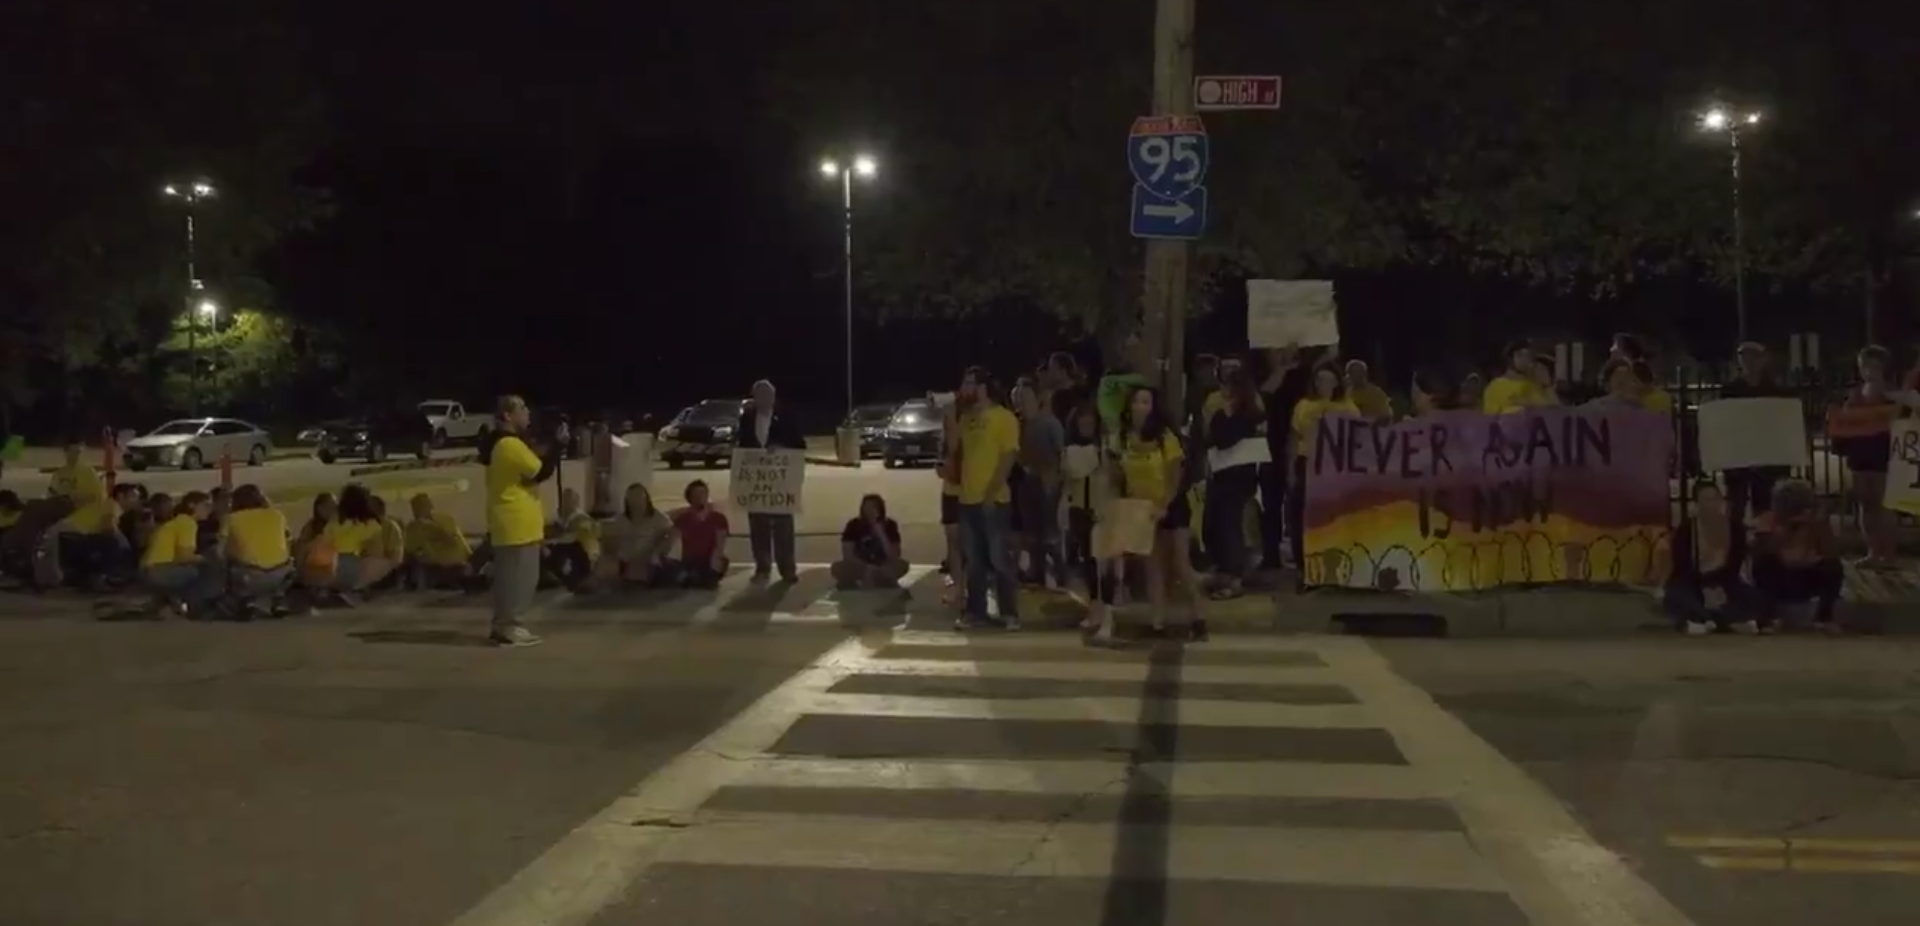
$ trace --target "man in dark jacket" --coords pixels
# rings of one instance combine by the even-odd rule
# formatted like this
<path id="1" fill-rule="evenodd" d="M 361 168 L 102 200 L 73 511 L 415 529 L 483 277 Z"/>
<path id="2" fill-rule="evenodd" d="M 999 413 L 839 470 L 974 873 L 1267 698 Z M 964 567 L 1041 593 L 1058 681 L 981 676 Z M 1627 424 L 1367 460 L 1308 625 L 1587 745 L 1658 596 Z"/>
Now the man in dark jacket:
<path id="1" fill-rule="evenodd" d="M 735 432 L 736 446 L 746 449 L 806 449 L 805 439 L 793 421 L 777 413 L 775 388 L 770 381 L 760 380 L 752 386 L 750 402 L 746 405 Z M 795 526 L 792 514 L 748 513 L 750 545 L 754 561 L 754 580 L 765 581 L 777 563 L 782 580 L 789 583 L 797 581 L 797 567 L 795 561 Z"/>

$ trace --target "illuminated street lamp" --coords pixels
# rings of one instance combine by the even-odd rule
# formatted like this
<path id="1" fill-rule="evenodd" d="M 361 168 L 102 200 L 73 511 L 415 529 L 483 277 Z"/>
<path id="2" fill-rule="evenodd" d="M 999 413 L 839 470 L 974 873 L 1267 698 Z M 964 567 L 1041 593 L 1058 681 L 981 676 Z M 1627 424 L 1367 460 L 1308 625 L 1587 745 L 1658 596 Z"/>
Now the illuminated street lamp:
<path id="1" fill-rule="evenodd" d="M 162 191 L 165 196 L 183 203 L 185 208 L 185 257 L 188 288 L 186 299 L 190 308 L 188 315 L 188 334 L 190 361 L 189 394 L 190 412 L 197 413 L 199 409 L 198 382 L 197 324 L 195 320 L 195 313 L 205 315 L 210 324 L 217 315 L 217 306 L 210 300 L 193 303 L 204 287 L 197 276 L 195 261 L 195 213 L 200 203 L 218 195 L 215 187 L 207 180 L 196 180 L 185 183 L 164 185 Z"/>
<path id="2" fill-rule="evenodd" d="M 1702 114 L 1699 121 L 1700 130 L 1725 134 L 1729 143 L 1731 180 L 1732 186 L 1737 326 L 1737 339 L 1743 343 L 1747 337 L 1747 313 L 1744 278 L 1745 261 L 1742 198 L 1742 172 L 1741 137 L 1744 132 L 1756 127 L 1763 117 L 1759 111 L 1735 112 L 1723 107 L 1715 106 Z"/>
<path id="3" fill-rule="evenodd" d="M 853 181 L 856 176 L 865 179 L 875 177 L 878 169 L 877 162 L 871 156 L 860 155 L 845 163 L 832 159 L 823 160 L 819 167 L 823 177 L 840 179 L 843 190 L 843 204 L 845 247 L 845 382 L 847 410 L 850 415 L 854 407 L 853 354 L 853 314 L 854 292 L 853 259 Z"/>

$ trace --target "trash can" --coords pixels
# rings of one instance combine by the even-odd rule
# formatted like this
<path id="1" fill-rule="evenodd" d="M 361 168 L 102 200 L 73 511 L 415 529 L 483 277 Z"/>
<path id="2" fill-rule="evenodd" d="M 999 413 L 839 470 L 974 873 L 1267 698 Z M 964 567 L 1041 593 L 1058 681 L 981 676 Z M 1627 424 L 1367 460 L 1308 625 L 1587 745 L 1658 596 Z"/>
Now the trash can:
<path id="1" fill-rule="evenodd" d="M 842 465 L 858 466 L 861 461 L 861 435 L 859 429 L 851 427 L 842 427 L 836 431 L 836 458 Z"/>

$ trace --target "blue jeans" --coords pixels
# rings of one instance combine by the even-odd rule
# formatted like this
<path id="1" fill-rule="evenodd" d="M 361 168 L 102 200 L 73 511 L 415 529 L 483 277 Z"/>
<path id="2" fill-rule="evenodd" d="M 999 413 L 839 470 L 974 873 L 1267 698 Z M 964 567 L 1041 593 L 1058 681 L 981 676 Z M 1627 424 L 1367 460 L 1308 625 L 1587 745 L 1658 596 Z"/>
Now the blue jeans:
<path id="1" fill-rule="evenodd" d="M 277 599 L 285 596 L 293 580 L 293 571 L 290 563 L 271 568 L 263 568 L 236 564 L 231 571 L 232 592 L 239 597 L 250 599 L 262 598 Z"/>
<path id="2" fill-rule="evenodd" d="M 223 562 L 215 561 L 204 561 L 195 563 L 166 563 L 147 568 L 142 577 L 145 585 L 157 593 L 192 607 L 204 604 L 220 596 L 224 590 Z"/>
<path id="3" fill-rule="evenodd" d="M 965 613 L 969 618 L 984 619 L 987 614 L 987 587 L 990 576 L 994 583 L 994 591 L 1001 618 L 1017 617 L 1018 580 L 1010 550 L 1010 512 L 1005 504 L 985 503 L 959 506 L 958 527 L 967 570 L 965 593 Z"/>

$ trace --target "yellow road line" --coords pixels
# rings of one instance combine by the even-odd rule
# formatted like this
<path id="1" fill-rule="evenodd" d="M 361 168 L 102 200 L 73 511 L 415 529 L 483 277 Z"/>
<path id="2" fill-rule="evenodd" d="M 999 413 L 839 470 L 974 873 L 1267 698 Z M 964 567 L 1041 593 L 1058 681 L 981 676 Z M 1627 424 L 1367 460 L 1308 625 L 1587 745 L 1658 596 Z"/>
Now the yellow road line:
<path id="1" fill-rule="evenodd" d="M 1920 875 L 1920 860 L 1860 858 L 1835 858 L 1812 856 L 1735 856 L 1701 855 L 1696 858 L 1705 866 L 1716 870 L 1819 873 Z"/>
<path id="2" fill-rule="evenodd" d="M 1852 854 L 1920 854 L 1920 840 L 1906 840 L 1863 838 L 1688 836 L 1669 836 L 1665 843 L 1673 848 L 1738 851 L 1777 852 L 1818 852 Z"/>

